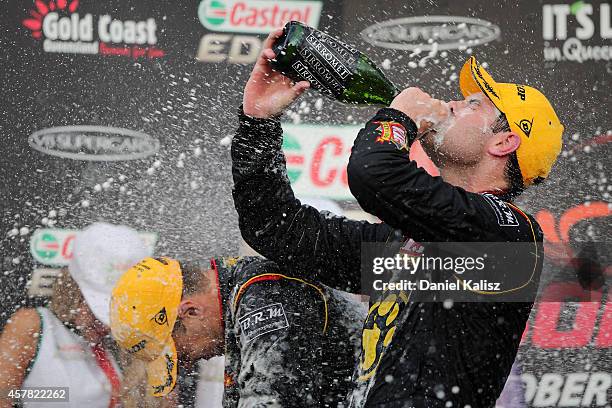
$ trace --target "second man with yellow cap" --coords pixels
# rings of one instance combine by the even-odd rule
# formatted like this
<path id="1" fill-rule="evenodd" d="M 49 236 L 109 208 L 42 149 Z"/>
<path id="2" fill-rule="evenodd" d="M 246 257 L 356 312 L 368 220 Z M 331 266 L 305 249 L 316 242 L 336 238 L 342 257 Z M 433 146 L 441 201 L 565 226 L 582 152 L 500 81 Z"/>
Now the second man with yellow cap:
<path id="1" fill-rule="evenodd" d="M 361 322 L 366 313 L 366 306 L 342 293 L 310 282 L 285 275 L 273 262 L 254 257 L 212 259 L 204 262 L 181 262 L 168 258 L 146 258 L 123 275 L 114 289 L 111 301 L 111 331 L 116 341 L 134 357 L 146 361 L 150 393 L 159 397 L 167 395 L 176 387 L 178 362 L 187 365 L 201 358 L 224 355 L 226 362 L 223 405 L 227 407 L 278 406 L 307 406 L 336 407 L 345 397 L 350 387 L 350 379 L 356 355 Z"/>

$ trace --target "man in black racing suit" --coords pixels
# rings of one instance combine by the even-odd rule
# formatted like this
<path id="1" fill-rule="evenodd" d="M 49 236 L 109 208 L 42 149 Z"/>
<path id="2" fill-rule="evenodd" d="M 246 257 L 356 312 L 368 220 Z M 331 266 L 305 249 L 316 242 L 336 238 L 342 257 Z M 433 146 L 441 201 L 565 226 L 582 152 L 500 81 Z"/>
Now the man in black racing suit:
<path id="1" fill-rule="evenodd" d="M 200 261 L 179 262 L 170 258 L 146 258 L 127 272 L 118 282 L 111 301 L 111 330 L 118 343 L 136 358 L 148 361 L 149 388 L 155 396 L 162 397 L 172 392 L 177 380 L 176 367 L 180 361 L 185 368 L 191 366 L 199 359 L 221 355 L 225 356 L 223 408 L 297 407 L 338 407 L 352 387 L 351 376 L 358 349 L 361 326 L 367 310 L 358 297 L 315 283 L 286 275 L 274 262 L 256 256 L 234 258 L 216 258 Z M 151 356 L 166 355 L 154 347 L 156 337 L 167 345 L 169 364 L 151 363 Z"/>
<path id="2" fill-rule="evenodd" d="M 224 407 L 301 407 L 314 406 L 335 408 L 350 388 L 350 376 L 347 369 L 356 359 L 356 349 L 359 342 L 359 326 L 366 313 L 365 307 L 355 296 L 318 284 L 285 275 L 274 263 L 257 257 L 216 259 L 213 266 L 218 273 L 225 331 L 225 353 L 226 357 Z"/>
<path id="3" fill-rule="evenodd" d="M 374 299 L 364 325 L 362 355 L 354 375 L 355 389 L 350 398 L 350 406 L 407 407 L 493 407 L 511 369 L 532 304 L 542 265 L 542 233 L 535 219 L 507 201 L 522 188 L 546 177 L 560 150 L 563 128 L 549 102 L 538 90 L 522 85 L 498 84 L 471 58 L 461 70 L 461 88 L 466 100 L 444 103 L 415 88 L 408 88 L 364 126 L 356 139 L 348 169 L 350 189 L 364 209 L 385 221 L 381 225 L 329 216 L 299 202 L 293 195 L 286 173 L 279 113 L 310 86 L 305 80 L 295 84 L 271 69 L 267 61 L 275 56 L 269 46 L 282 31 L 275 31 L 269 36 L 245 89 L 238 130 L 232 145 L 234 197 L 242 235 L 253 248 L 290 271 L 343 290 L 360 292 L 362 244 L 378 242 L 504 242 L 528 243 L 530 248 L 519 255 L 527 266 L 517 270 L 513 281 L 522 283 L 506 291 L 517 295 L 513 301 L 458 302 L 450 307 L 439 301 L 423 301 L 403 291 L 382 293 L 383 298 Z M 441 170 L 442 177 L 432 177 L 408 158 L 408 151 L 418 134 L 424 135 L 423 144 Z"/>

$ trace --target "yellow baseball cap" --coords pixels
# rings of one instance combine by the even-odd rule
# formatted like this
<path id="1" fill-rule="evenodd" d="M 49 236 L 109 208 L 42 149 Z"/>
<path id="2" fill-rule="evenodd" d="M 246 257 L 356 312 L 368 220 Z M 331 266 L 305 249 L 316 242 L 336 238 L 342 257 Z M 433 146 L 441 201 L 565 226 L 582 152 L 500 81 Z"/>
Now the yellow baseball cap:
<path id="1" fill-rule="evenodd" d="M 512 131 L 519 135 L 521 143 L 517 151 L 517 157 L 525 187 L 547 177 L 562 147 L 562 135 L 564 128 L 547 98 L 539 91 L 531 87 L 524 85 L 505 83 L 497 83 L 477 62 L 472 55 L 464 65 L 460 74 L 460 89 L 465 98 L 474 93 L 484 93 L 501 112 L 505 114 Z"/>
<path id="2" fill-rule="evenodd" d="M 152 395 L 160 397 L 166 395 L 172 391 L 176 383 L 177 375 L 177 351 L 171 334 L 177 319 L 179 306 L 182 296 L 183 285 L 181 268 L 178 261 L 167 258 L 145 258 L 122 275 L 113 289 L 110 304 L 110 324 L 112 335 L 119 345 L 135 357 L 147 361 L 147 371 L 149 390 Z"/>

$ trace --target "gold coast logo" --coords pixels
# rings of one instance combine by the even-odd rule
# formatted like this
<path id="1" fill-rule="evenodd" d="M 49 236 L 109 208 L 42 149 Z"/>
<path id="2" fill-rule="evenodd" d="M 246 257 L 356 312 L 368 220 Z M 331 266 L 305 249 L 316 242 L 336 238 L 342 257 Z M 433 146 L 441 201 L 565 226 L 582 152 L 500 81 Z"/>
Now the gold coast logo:
<path id="1" fill-rule="evenodd" d="M 50 13 L 56 13 L 59 11 L 63 11 L 71 13 L 75 12 L 79 5 L 79 0 L 73 0 L 69 2 L 66 0 L 57 0 L 56 3 L 52 1 L 47 4 L 42 1 L 35 1 L 35 7 L 30 12 L 30 17 L 23 20 L 22 24 L 31 31 L 33 38 L 38 39 L 43 38 L 43 26 L 46 16 Z"/>
<path id="2" fill-rule="evenodd" d="M 157 21 L 152 17 L 141 20 L 136 20 L 127 15 L 123 20 L 109 13 L 98 15 L 86 12 L 83 8 L 80 0 L 36 0 L 27 18 L 22 20 L 22 25 L 31 32 L 33 38 L 42 42 L 42 50 L 48 53 L 71 54 L 92 54 L 130 57 L 134 59 L 143 58 L 159 58 L 165 56 L 165 51 L 157 48 L 158 38 L 158 28 Z"/>
<path id="3" fill-rule="evenodd" d="M 408 302 L 408 297 L 403 291 L 398 294 L 390 294 L 385 297 L 383 301 L 377 302 L 371 306 L 365 322 L 362 337 L 362 350 L 359 368 L 360 373 L 359 380 L 364 381 L 368 379 L 374 375 L 386 348 L 388 347 L 392 340 L 396 330 L 397 318 L 403 308 Z"/>

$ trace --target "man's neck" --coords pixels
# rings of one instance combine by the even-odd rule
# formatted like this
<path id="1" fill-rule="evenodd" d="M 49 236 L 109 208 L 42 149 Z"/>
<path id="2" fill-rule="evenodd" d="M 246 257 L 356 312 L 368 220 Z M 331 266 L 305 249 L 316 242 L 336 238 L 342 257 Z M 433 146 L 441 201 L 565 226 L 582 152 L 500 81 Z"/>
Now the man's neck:
<path id="1" fill-rule="evenodd" d="M 493 162 L 482 162 L 472 166 L 460 166 L 448 165 L 439 170 L 444 181 L 470 192 L 478 193 L 483 192 L 504 192 L 507 188 L 507 184 L 504 178 L 503 171 L 503 167 L 500 171 L 499 163 Z"/>

